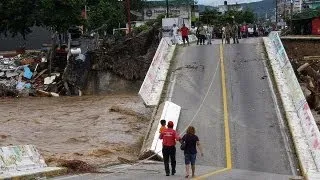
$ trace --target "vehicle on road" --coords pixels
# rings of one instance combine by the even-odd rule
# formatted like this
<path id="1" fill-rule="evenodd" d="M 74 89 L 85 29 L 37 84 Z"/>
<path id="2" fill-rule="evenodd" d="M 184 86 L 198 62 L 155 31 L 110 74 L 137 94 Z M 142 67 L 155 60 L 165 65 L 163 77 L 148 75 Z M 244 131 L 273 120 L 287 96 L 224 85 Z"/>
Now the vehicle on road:
<path id="1" fill-rule="evenodd" d="M 253 26 L 249 26 L 248 29 L 248 37 L 252 37 L 255 36 L 254 26 L 253 28 Z"/>

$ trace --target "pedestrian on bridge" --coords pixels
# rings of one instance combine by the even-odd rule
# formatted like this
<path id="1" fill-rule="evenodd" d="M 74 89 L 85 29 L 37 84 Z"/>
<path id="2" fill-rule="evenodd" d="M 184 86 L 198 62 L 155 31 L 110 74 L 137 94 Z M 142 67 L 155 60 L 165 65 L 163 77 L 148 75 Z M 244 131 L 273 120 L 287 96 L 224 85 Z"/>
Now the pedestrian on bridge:
<path id="1" fill-rule="evenodd" d="M 233 43 L 236 44 L 237 43 L 238 44 L 239 43 L 238 34 L 239 29 L 238 25 L 234 22 L 232 26 L 232 33 Z"/>
<path id="2" fill-rule="evenodd" d="M 164 163 L 165 168 L 166 176 L 170 176 L 169 161 L 169 157 L 171 161 L 171 173 L 173 176 L 176 172 L 176 149 L 175 144 L 176 146 L 176 141 L 179 141 L 180 139 L 179 135 L 177 133 L 173 128 L 174 127 L 174 123 L 171 121 L 169 121 L 167 125 L 167 129 L 163 130 L 163 131 L 160 135 L 160 139 L 163 139 L 163 146 L 162 150 Z"/>
<path id="3" fill-rule="evenodd" d="M 181 29 L 180 29 L 182 37 L 184 47 L 185 45 L 185 41 L 187 41 L 189 47 L 189 41 L 188 36 L 189 34 L 189 30 L 185 25 L 184 23 Z"/>
<path id="4" fill-rule="evenodd" d="M 225 36 L 226 40 L 225 38 L 227 44 L 230 44 L 230 40 L 232 33 L 232 28 L 230 24 L 228 22 L 225 28 Z"/>
<path id="5" fill-rule="evenodd" d="M 173 44 L 177 44 L 178 42 L 178 38 L 179 26 L 178 28 L 176 24 L 173 24 L 173 26 L 171 30 L 172 34 L 172 36 Z"/>
<path id="6" fill-rule="evenodd" d="M 204 27 L 200 24 L 199 24 L 197 29 L 196 34 L 198 38 L 197 45 L 199 45 L 199 41 L 201 46 L 202 44 L 205 45 L 206 31 Z"/>
<path id="7" fill-rule="evenodd" d="M 210 45 L 212 44 L 212 40 L 213 28 L 211 25 L 208 25 L 206 32 L 207 45 L 211 44 Z"/>
<path id="8" fill-rule="evenodd" d="M 224 40 L 226 39 L 226 32 L 225 31 L 226 29 L 224 25 L 221 30 L 222 34 L 222 44 L 224 44 Z"/>
<path id="9" fill-rule="evenodd" d="M 159 130 L 160 135 L 166 128 L 166 120 L 162 119 L 160 122 L 161 126 Z"/>
<path id="10" fill-rule="evenodd" d="M 187 130 L 187 133 L 182 137 L 181 142 L 182 140 L 185 144 L 184 152 L 185 160 L 185 164 L 186 174 L 185 178 L 189 178 L 190 172 L 190 165 L 191 163 L 192 177 L 195 177 L 195 164 L 197 153 L 197 146 L 199 150 L 202 157 L 203 155 L 203 153 L 202 148 L 200 144 L 199 139 L 197 135 L 195 135 L 195 129 L 193 126 L 189 126 Z"/>

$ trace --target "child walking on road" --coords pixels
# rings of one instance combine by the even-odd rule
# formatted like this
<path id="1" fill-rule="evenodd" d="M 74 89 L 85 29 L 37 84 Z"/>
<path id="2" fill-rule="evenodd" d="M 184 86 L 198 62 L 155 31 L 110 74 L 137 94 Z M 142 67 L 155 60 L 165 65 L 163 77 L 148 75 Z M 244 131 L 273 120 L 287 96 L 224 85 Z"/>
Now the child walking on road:
<path id="1" fill-rule="evenodd" d="M 166 128 L 166 119 L 165 121 L 164 119 L 160 121 L 161 126 L 159 130 L 159 133 L 162 133 Z"/>

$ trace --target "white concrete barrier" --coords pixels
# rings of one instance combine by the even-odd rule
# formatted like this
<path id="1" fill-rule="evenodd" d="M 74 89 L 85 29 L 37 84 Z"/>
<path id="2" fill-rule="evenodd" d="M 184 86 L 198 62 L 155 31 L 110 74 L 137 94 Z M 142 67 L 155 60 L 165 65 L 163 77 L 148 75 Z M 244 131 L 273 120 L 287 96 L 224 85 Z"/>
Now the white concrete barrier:
<path id="1" fill-rule="evenodd" d="M 19 177 L 24 177 L 35 174 L 63 170 L 63 168 L 51 167 L 47 167 L 47 166 L 43 158 L 35 147 L 36 146 L 30 145 L 23 145 L 21 146 L 15 146 L 1 147 L 0 150 L 0 179 Z"/>
<path id="2" fill-rule="evenodd" d="M 189 35 L 188 34 L 189 42 L 189 43 L 196 42 L 198 40 L 196 36 L 193 34 Z M 180 36 L 182 35 L 178 36 L 178 40 L 177 44 L 182 45 L 183 43 L 182 36 Z"/>
<path id="3" fill-rule="evenodd" d="M 153 140 L 150 148 L 149 151 L 154 154 L 157 154 L 158 157 L 163 158 L 162 153 L 162 140 L 158 138 L 161 136 L 159 131 L 161 126 L 160 121 L 160 120 L 164 119 L 167 123 L 170 121 L 171 121 L 175 124 L 174 125 L 173 129 L 176 130 L 177 128 L 178 123 L 180 115 L 181 107 L 171 102 L 167 101 L 166 101 L 163 108 L 160 118 L 161 119 L 155 119 L 155 122 L 157 122 L 157 128 L 154 135 L 153 136 Z"/>
<path id="4" fill-rule="evenodd" d="M 150 151 L 156 154 L 160 157 L 163 158 L 162 151 L 162 141 L 163 140 L 159 139 L 160 134 L 159 131 L 161 126 L 160 121 L 160 120 L 164 119 L 167 123 L 170 121 L 171 121 L 175 124 L 174 125 L 173 129 L 176 130 L 180 114 L 181 108 L 181 107 L 171 102 L 167 101 L 166 100 L 160 119 L 155 119 L 158 120 L 158 122 L 157 131 L 155 132 Z"/>
<path id="5" fill-rule="evenodd" d="M 274 75 L 281 97 L 284 107 L 290 129 L 302 169 L 305 176 L 310 178 L 318 176 L 320 169 L 320 133 L 310 109 L 307 103 L 298 81 L 290 62 L 279 36 L 278 32 L 271 32 L 269 36 L 264 40 Z"/>
<path id="6" fill-rule="evenodd" d="M 170 40 L 169 42 L 166 38 L 162 38 L 159 45 L 152 62 L 149 68 L 143 83 L 139 91 L 140 96 L 143 100 L 146 106 L 157 106 L 159 102 L 164 85 L 170 65 L 171 60 L 176 46 L 174 45 L 170 45 Z"/>

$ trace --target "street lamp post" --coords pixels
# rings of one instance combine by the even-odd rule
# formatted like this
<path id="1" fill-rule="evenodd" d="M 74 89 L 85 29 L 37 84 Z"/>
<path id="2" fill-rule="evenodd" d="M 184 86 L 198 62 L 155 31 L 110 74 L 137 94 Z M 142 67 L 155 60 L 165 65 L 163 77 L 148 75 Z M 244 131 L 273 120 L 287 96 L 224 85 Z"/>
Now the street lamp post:
<path id="1" fill-rule="evenodd" d="M 167 12 L 167 18 L 169 18 L 169 4 L 168 0 L 166 0 L 166 4 Z"/>

